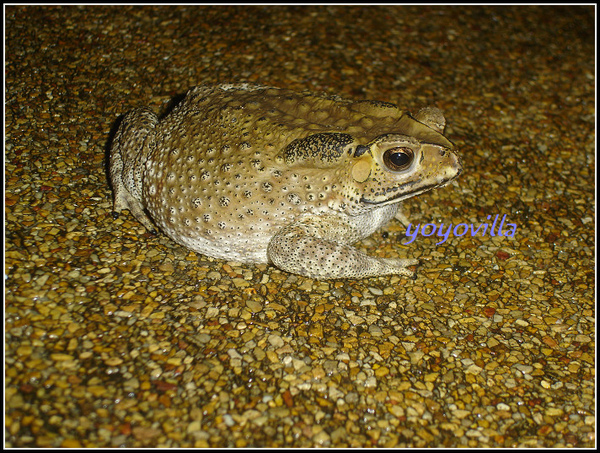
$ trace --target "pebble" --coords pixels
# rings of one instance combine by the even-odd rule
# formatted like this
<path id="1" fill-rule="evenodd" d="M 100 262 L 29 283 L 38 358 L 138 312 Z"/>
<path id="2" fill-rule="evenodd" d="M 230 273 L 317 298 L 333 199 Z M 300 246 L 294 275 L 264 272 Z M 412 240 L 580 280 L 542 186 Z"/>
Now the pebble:
<path id="1" fill-rule="evenodd" d="M 263 307 L 262 304 L 256 301 L 247 301 L 246 304 L 252 313 L 257 313 L 261 311 L 262 311 Z"/>
<path id="2" fill-rule="evenodd" d="M 273 334 L 268 336 L 268 340 L 271 345 L 275 348 L 279 348 L 283 346 L 285 344 L 283 339 L 278 335 Z"/>

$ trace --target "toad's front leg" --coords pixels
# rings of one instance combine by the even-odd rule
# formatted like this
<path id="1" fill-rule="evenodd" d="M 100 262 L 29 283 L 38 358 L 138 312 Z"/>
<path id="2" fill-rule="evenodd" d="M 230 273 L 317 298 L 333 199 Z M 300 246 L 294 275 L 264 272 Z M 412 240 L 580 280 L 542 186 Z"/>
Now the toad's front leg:
<path id="1" fill-rule="evenodd" d="M 281 229 L 270 241 L 267 252 L 270 261 L 276 266 L 285 271 L 319 279 L 352 278 L 362 278 L 394 274 L 415 278 L 415 273 L 406 267 L 418 264 L 418 260 L 410 259 L 391 259 L 372 257 L 349 245 L 360 239 L 343 220 L 335 216 L 309 217 Z"/>

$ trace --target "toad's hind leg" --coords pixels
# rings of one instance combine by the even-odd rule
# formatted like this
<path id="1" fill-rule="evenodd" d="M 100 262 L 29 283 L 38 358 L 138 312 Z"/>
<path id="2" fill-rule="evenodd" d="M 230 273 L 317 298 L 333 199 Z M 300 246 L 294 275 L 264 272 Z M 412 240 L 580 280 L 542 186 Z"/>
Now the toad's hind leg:
<path id="1" fill-rule="evenodd" d="M 131 111 L 125 115 L 115 135 L 110 151 L 109 172 L 114 194 L 113 216 L 116 218 L 122 209 L 127 209 L 150 231 L 156 231 L 150 219 L 145 213 L 142 201 L 143 177 L 145 164 L 149 156 L 154 138 L 154 130 L 159 121 L 157 117 L 149 108 L 140 108 Z"/>
<path id="2" fill-rule="evenodd" d="M 360 238 L 353 233 L 351 228 L 334 215 L 322 218 L 308 218 L 281 229 L 270 241 L 267 252 L 270 261 L 278 267 L 286 271 L 318 279 L 353 278 L 362 278 L 393 274 L 397 274 L 414 278 L 414 273 L 406 267 L 418 264 L 418 260 L 408 259 L 391 259 L 372 257 L 349 245 Z"/>

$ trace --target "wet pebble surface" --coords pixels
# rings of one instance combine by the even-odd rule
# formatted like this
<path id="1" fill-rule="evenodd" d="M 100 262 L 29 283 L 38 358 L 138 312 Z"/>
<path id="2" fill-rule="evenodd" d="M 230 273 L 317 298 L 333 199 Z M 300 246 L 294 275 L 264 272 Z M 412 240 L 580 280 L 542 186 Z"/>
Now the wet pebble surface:
<path id="1" fill-rule="evenodd" d="M 548 7 L 413 7 L 21 6 L 6 6 L 5 253 L 5 447 L 594 447 L 595 420 L 594 8 L 589 6 Z M 516 225 L 515 236 L 476 235 L 419 237 L 407 246 L 404 226 L 396 221 L 359 245 L 374 255 L 420 258 L 417 280 L 395 277 L 320 282 L 282 272 L 270 266 L 250 266 L 198 256 L 160 235 L 152 236 L 126 212 L 114 221 L 105 164 L 107 144 L 119 116 L 134 106 L 148 105 L 160 112 L 192 85 L 218 82 L 252 82 L 395 102 L 413 111 L 430 103 L 443 109 L 449 122 L 447 132 L 460 149 L 464 172 L 455 184 L 404 203 L 412 223 L 491 223 L 497 213 Z"/>

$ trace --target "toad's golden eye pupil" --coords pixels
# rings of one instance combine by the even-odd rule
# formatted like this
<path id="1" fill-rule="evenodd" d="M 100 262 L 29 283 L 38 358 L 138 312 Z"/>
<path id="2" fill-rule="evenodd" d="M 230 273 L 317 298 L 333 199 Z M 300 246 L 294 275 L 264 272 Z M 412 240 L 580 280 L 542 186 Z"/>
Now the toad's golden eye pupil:
<path id="1" fill-rule="evenodd" d="M 406 169 L 410 166 L 413 161 L 414 157 L 413 151 L 409 148 L 400 147 L 391 148 L 386 150 L 383 157 L 384 163 L 390 170 L 395 171 L 401 171 Z"/>

